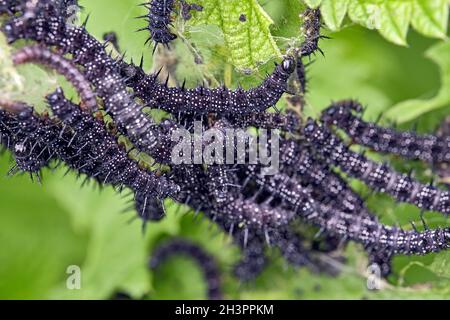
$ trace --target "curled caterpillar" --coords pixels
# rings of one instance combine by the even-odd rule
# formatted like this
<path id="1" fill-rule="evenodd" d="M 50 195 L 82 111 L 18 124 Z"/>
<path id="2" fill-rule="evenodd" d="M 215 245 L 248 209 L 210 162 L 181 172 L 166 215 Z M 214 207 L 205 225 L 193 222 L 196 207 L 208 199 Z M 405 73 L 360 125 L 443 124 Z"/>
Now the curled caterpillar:
<path id="1" fill-rule="evenodd" d="M 206 281 L 208 289 L 207 295 L 209 300 L 221 300 L 222 298 L 220 275 L 220 272 L 214 258 L 208 253 L 204 251 L 201 247 L 196 244 L 184 239 L 172 239 L 153 250 L 149 265 L 152 269 L 156 269 L 165 261 L 172 256 L 180 255 L 184 255 L 195 260 L 201 268 Z"/>
<path id="2" fill-rule="evenodd" d="M 362 112 L 362 107 L 358 102 L 350 100 L 344 100 L 333 104 L 323 111 L 321 119 L 326 125 L 334 125 L 343 130 L 351 137 L 354 142 L 368 147 L 378 152 L 389 153 L 410 159 L 418 159 L 429 163 L 450 162 L 450 137 L 440 137 L 433 135 L 419 135 L 413 132 L 399 132 L 389 128 L 384 128 L 372 123 L 365 122 L 361 118 L 354 114 Z"/>
<path id="3" fill-rule="evenodd" d="M 93 112 L 97 107 L 97 103 L 95 93 L 90 89 L 90 84 L 79 70 L 68 60 L 58 54 L 53 52 L 48 49 L 38 45 L 23 47 L 13 55 L 13 63 L 16 65 L 30 63 L 39 63 L 49 67 L 65 77 L 75 88 L 80 95 L 82 101 L 81 106 Z"/>
<path id="4" fill-rule="evenodd" d="M 437 211 L 446 214 L 450 213 L 450 192 L 439 189 L 430 184 L 426 185 L 419 182 L 408 175 L 397 173 L 385 164 L 379 164 L 368 159 L 364 156 L 356 153 L 348 149 L 338 137 L 330 132 L 324 127 L 320 126 L 311 119 L 306 124 L 304 131 L 307 138 L 314 146 L 315 151 L 320 154 L 325 159 L 341 169 L 351 176 L 361 180 L 371 187 L 378 191 L 389 194 L 399 201 L 411 203 L 424 210 L 428 210 Z"/>
<path id="5" fill-rule="evenodd" d="M 175 114 L 184 113 L 206 114 L 211 112 L 226 115 L 244 115 L 257 112 L 261 112 L 275 105 L 287 90 L 287 80 L 295 69 L 295 63 L 294 59 L 290 57 L 286 57 L 263 82 L 262 84 L 247 91 L 241 88 L 235 90 L 231 90 L 225 87 L 210 89 L 202 86 L 192 89 L 188 89 L 184 87 L 168 87 L 167 84 L 161 84 L 157 78 L 160 72 L 147 76 L 139 66 L 131 65 L 121 62 L 123 76 L 127 78 L 127 85 L 133 89 L 135 94 L 143 100 L 146 104 L 158 106 L 162 110 Z"/>

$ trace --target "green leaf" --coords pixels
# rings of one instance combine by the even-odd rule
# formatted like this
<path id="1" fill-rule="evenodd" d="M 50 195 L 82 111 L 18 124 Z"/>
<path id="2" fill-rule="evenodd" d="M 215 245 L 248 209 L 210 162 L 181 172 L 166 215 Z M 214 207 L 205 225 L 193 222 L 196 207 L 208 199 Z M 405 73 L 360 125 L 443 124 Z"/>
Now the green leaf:
<path id="1" fill-rule="evenodd" d="M 223 33 L 225 44 L 230 53 L 230 60 L 239 70 L 249 72 L 253 71 L 260 65 L 266 62 L 273 57 L 279 57 L 281 54 L 270 32 L 270 25 L 274 23 L 256 0 L 230 0 L 226 1 L 214 0 L 202 0 L 195 2 L 204 7 L 203 11 L 197 13 L 191 23 L 194 25 L 207 24 L 218 25 Z M 246 18 L 241 20 L 241 16 Z"/>
<path id="2" fill-rule="evenodd" d="M 411 3 L 402 1 L 393 1 L 384 3 L 381 7 L 381 11 L 379 31 L 384 37 L 394 43 L 401 45 L 406 45 L 406 38 L 412 14 L 412 7 Z"/>
<path id="3" fill-rule="evenodd" d="M 417 0 L 413 2 L 413 13 L 412 26 L 419 32 L 427 36 L 441 38 L 446 38 L 447 29 L 449 12 L 449 7 L 446 0 Z"/>
<path id="4" fill-rule="evenodd" d="M 380 14 L 381 10 L 379 4 L 368 1 L 362 0 L 351 0 L 348 7 L 348 14 L 351 20 L 369 29 L 378 29 L 380 26 Z"/>
<path id="5" fill-rule="evenodd" d="M 441 88 L 437 95 L 430 99 L 416 99 L 404 101 L 397 104 L 387 111 L 386 117 L 398 123 L 403 123 L 415 119 L 423 114 L 450 105 L 450 92 L 448 89 L 450 86 L 450 41 L 437 44 L 427 51 L 426 55 L 439 66 L 441 74 Z"/>
<path id="6" fill-rule="evenodd" d="M 419 32 L 427 36 L 445 39 L 448 25 L 449 5 L 447 0 L 339 0 L 305 1 L 305 3 L 314 7 L 320 4 L 324 21 L 327 26 L 334 31 L 338 31 L 346 14 L 346 12 L 352 21 L 361 25 L 369 29 L 376 29 L 388 40 L 399 45 L 406 45 L 406 38 L 410 24 Z"/>
<path id="7" fill-rule="evenodd" d="M 433 271 L 436 275 L 450 279 L 450 253 L 448 252 L 443 252 L 435 257 L 433 261 L 428 267 L 431 271 Z"/>
<path id="8" fill-rule="evenodd" d="M 346 14 L 348 6 L 349 0 L 324 0 L 321 8 L 321 12 L 323 19 L 326 24 L 331 30 L 335 31 L 339 30 L 339 29 Z"/>
<path id="9" fill-rule="evenodd" d="M 304 0 L 305 3 L 311 8 L 315 8 L 319 6 L 321 4 L 322 0 Z"/>

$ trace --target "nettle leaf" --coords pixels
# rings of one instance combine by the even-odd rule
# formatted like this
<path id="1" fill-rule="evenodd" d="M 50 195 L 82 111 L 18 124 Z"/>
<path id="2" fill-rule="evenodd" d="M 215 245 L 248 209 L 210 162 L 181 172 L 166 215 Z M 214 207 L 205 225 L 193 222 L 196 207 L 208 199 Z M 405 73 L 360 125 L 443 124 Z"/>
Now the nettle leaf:
<path id="1" fill-rule="evenodd" d="M 339 29 L 346 14 L 349 2 L 349 0 L 324 0 L 322 4 L 321 11 L 323 19 L 326 24 L 331 30 L 335 31 Z"/>
<path id="2" fill-rule="evenodd" d="M 397 104 L 387 111 L 386 117 L 393 120 L 398 123 L 403 123 L 417 118 L 425 113 L 450 105 L 450 93 L 448 89 L 450 86 L 450 41 L 437 44 L 427 51 L 426 56 L 435 62 L 439 66 L 441 74 L 441 88 L 437 95 L 430 99 L 416 99 L 404 101 Z"/>
<path id="3" fill-rule="evenodd" d="M 256 0 L 230 0 L 226 1 L 212 0 L 201 0 L 195 2 L 204 7 L 203 11 L 197 13 L 191 23 L 194 25 L 210 24 L 219 26 L 223 33 L 225 44 L 230 53 L 230 60 L 241 71 L 251 72 L 257 67 L 272 58 L 280 56 L 281 54 L 270 32 L 270 25 L 274 23 Z"/>
<path id="4" fill-rule="evenodd" d="M 354 22 L 370 29 L 376 29 L 388 40 L 399 45 L 407 45 L 406 38 L 410 25 L 419 32 L 426 36 L 445 39 L 448 25 L 449 7 L 449 0 L 314 0 L 303 0 L 309 7 L 316 7 L 320 5 L 325 24 L 333 31 L 339 30 L 346 15 Z"/>
<path id="5" fill-rule="evenodd" d="M 447 28 L 448 22 L 449 10 L 448 1 L 444 0 L 429 0 L 425 1 L 417 0 L 413 2 L 413 16 L 411 22 L 414 28 L 419 32 L 427 36 L 441 38 L 446 38 Z"/>

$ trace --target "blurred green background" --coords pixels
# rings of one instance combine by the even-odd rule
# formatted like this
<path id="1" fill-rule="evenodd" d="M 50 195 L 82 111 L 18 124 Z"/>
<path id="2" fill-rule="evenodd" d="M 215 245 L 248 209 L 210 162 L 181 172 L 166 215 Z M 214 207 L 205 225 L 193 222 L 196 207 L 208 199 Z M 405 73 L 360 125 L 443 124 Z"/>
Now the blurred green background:
<path id="1" fill-rule="evenodd" d="M 348 260 L 338 277 L 311 273 L 307 270 L 288 268 L 277 252 L 269 252 L 272 257 L 269 267 L 254 283 L 241 284 L 230 275 L 232 266 L 239 258 L 239 251 L 214 225 L 203 219 L 195 219 L 189 209 L 169 204 L 167 219 L 147 225 L 147 232 L 142 234 L 140 221 L 132 219 L 134 212 L 120 213 L 130 205 L 130 197 L 118 195 L 110 188 L 101 189 L 93 184 L 82 186 L 74 174 L 64 175 L 65 168 L 44 171 L 42 185 L 31 182 L 28 176 L 5 176 L 12 164 L 9 153 L 0 156 L 0 168 L 3 175 L 0 180 L 0 299 L 108 299 L 118 292 L 125 292 L 134 298 L 159 299 L 205 298 L 205 286 L 200 271 L 191 260 L 180 258 L 171 259 L 155 272 L 149 271 L 146 266 L 153 247 L 159 242 L 174 236 L 186 237 L 200 244 L 218 260 L 223 276 L 225 298 L 242 299 L 318 299 L 448 298 L 450 294 L 450 252 L 422 257 L 397 257 L 394 262 L 394 273 L 379 291 L 367 291 L 365 275 L 366 259 L 361 247 L 351 244 L 344 254 Z M 365 115 L 370 121 L 402 101 L 414 99 L 432 100 L 441 90 L 448 94 L 449 87 L 441 87 L 450 76 L 450 47 L 447 42 L 426 38 L 411 30 L 408 35 L 408 47 L 401 47 L 388 42 L 377 33 L 348 23 L 342 31 L 328 34 L 333 39 L 321 42 L 326 57 L 318 56 L 308 70 L 310 81 L 306 114 L 314 116 L 332 100 L 344 98 L 356 98 L 369 107 Z M 196 65 L 192 55 L 183 42 L 177 39 L 175 53 L 179 61 L 176 72 L 177 79 L 187 78 L 188 84 L 194 86 L 207 71 L 218 81 L 234 86 L 239 82 L 245 87 L 256 84 L 272 66 L 271 62 L 265 64 L 253 75 L 245 75 L 237 72 L 227 59 L 227 51 L 214 27 L 198 26 L 186 30 L 187 37 L 205 59 L 205 65 Z M 152 68 L 151 48 L 143 46 L 147 34 L 133 32 L 143 26 L 143 21 L 132 18 L 144 13 L 144 8 L 136 6 L 142 0 L 82 0 L 83 16 L 90 14 L 88 30 L 100 39 L 105 32 L 116 31 L 121 51 L 127 51 L 127 59 L 138 60 L 144 53 L 147 71 Z M 271 30 L 282 52 L 290 37 L 299 36 L 298 1 L 260 1 L 274 22 Z M 409 229 L 409 221 L 419 221 L 419 210 L 408 205 L 398 205 L 388 197 L 371 195 L 368 203 L 385 224 L 401 224 Z M 42 98 L 61 79 L 36 67 L 22 67 L 17 70 L 22 77 L 26 100 L 43 107 Z M 436 110 L 422 114 L 411 121 L 401 121 L 404 129 L 411 128 L 415 122 L 420 132 L 433 132 L 449 111 L 450 103 L 444 100 Z M 66 289 L 67 268 L 72 265 L 80 266 L 82 274 L 80 291 Z M 426 180 L 430 171 L 417 164 L 407 164 L 389 158 L 400 171 L 417 166 Z M 429 226 L 450 225 L 438 214 L 426 213 Z M 386 125 L 401 118 L 403 112 L 391 112 L 382 120 Z M 0 56 L 9 54 L 1 37 Z M 364 187 L 355 183 L 364 195 L 369 192 Z M 6 92 L 3 83 L 2 94 Z"/>

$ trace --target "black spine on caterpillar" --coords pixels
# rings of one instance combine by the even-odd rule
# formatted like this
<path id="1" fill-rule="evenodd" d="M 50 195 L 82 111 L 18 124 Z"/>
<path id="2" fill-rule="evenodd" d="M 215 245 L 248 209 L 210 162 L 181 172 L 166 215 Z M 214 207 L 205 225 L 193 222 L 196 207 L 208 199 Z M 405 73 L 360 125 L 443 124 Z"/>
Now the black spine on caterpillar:
<path id="1" fill-rule="evenodd" d="M 319 125 L 313 120 L 309 119 L 305 127 L 304 132 L 307 138 L 313 145 L 316 152 L 321 155 L 323 159 L 342 169 L 346 173 L 355 178 L 359 179 L 375 190 L 389 194 L 399 201 L 413 204 L 422 209 L 436 211 L 446 214 L 450 213 L 450 192 L 442 190 L 430 184 L 426 185 L 417 181 L 407 174 L 401 174 L 396 172 L 387 165 L 377 163 L 368 159 L 364 156 L 352 151 L 344 144 L 340 138 L 333 134 L 326 128 Z"/>
<path id="2" fill-rule="evenodd" d="M 159 73 L 151 75 L 146 75 L 140 67 L 121 62 L 123 76 L 128 78 L 127 83 L 133 90 L 135 94 L 139 97 L 146 103 L 152 105 L 156 105 L 161 109 L 174 114 L 185 113 L 206 114 L 210 112 L 227 115 L 243 115 L 258 112 L 262 112 L 276 104 L 287 89 L 287 82 L 290 76 L 295 69 L 295 64 L 294 59 L 290 57 L 286 57 L 263 82 L 261 85 L 247 90 L 240 88 L 233 90 L 223 87 L 210 89 L 203 86 L 191 89 L 172 87 L 168 87 L 167 84 L 161 84 L 157 78 Z"/>
<path id="3" fill-rule="evenodd" d="M 148 14 L 147 14 L 138 18 L 145 18 L 148 24 L 146 27 L 139 29 L 140 32 L 146 30 L 150 32 L 150 36 L 145 43 L 146 44 L 150 41 L 154 41 L 154 46 L 153 53 L 159 43 L 168 47 L 170 42 L 178 37 L 170 31 L 169 27 L 171 24 L 172 17 L 171 16 L 174 10 L 174 0 L 153 0 L 143 4 L 148 10 Z"/>
<path id="4" fill-rule="evenodd" d="M 219 267 L 211 255 L 203 250 L 200 246 L 185 239 L 173 239 L 159 246 L 153 250 L 149 265 L 154 270 L 170 257 L 178 255 L 184 255 L 193 259 L 194 259 L 202 270 L 204 276 L 207 283 L 208 290 L 207 295 L 209 300 L 218 300 L 222 299 L 221 284 Z"/>
<path id="5" fill-rule="evenodd" d="M 149 116 L 142 112 L 142 106 L 138 104 L 128 92 L 121 75 L 118 71 L 117 62 L 106 53 L 105 47 L 89 34 L 84 27 L 78 27 L 65 23 L 63 18 L 56 16 L 50 16 L 44 11 L 37 14 L 35 18 L 15 17 L 5 24 L 2 29 L 7 36 L 9 43 L 21 38 L 30 39 L 43 43 L 47 46 L 57 46 L 67 53 L 72 54 L 75 58 L 74 62 L 83 66 L 86 79 L 92 83 L 98 96 L 103 99 L 106 109 L 113 117 L 118 126 L 119 130 L 127 135 L 136 148 L 149 154 L 156 159 L 164 158 L 153 150 L 158 146 L 158 135 L 154 130 L 156 126 L 154 122 Z"/>
<path id="6" fill-rule="evenodd" d="M 139 167 L 137 163 L 129 158 L 127 152 L 119 146 L 115 137 L 106 131 L 104 124 L 87 113 L 83 111 L 76 105 L 65 99 L 64 94 L 60 88 L 46 98 L 54 114 L 62 121 L 64 125 L 69 126 L 74 132 L 71 142 L 71 147 L 78 151 L 75 155 L 70 155 L 62 156 L 62 159 L 72 167 L 89 176 L 99 180 L 103 183 L 108 183 L 120 187 L 124 185 L 133 190 L 139 199 L 143 197 L 157 197 L 159 200 L 172 195 L 178 191 L 178 187 L 170 181 L 165 176 L 159 176 L 154 172 L 145 170 Z"/>
<path id="7" fill-rule="evenodd" d="M 161 200 L 156 197 L 146 195 L 145 193 L 137 193 L 134 200 L 135 202 L 135 208 L 139 217 L 145 222 L 150 221 L 159 221 L 165 217 L 165 211 L 164 206 Z"/>
<path id="8" fill-rule="evenodd" d="M 343 130 L 350 136 L 355 143 L 366 146 L 378 152 L 389 153 L 410 159 L 418 159 L 427 162 L 434 163 L 450 161 L 450 137 L 439 137 L 432 135 L 419 135 L 413 132 L 400 132 L 390 128 L 383 128 L 373 123 L 369 123 L 364 121 L 353 112 L 359 113 L 363 110 L 361 106 L 358 102 L 351 100 L 345 100 L 334 103 L 329 107 L 323 111 L 321 119 L 326 125 L 334 125 Z"/>
<path id="9" fill-rule="evenodd" d="M 103 37 L 102 37 L 105 42 L 111 43 L 114 48 L 117 52 L 120 52 L 120 50 L 118 36 L 115 31 L 111 31 L 104 34 L 103 33 Z"/>
<path id="10" fill-rule="evenodd" d="M 80 95 L 81 101 L 81 106 L 93 112 L 97 107 L 97 101 L 94 93 L 90 87 L 90 83 L 86 80 L 84 76 L 72 63 L 72 62 L 44 47 L 37 45 L 25 47 L 14 53 L 12 58 L 15 65 L 30 63 L 38 63 L 49 67 L 65 77 L 74 87 Z"/>

